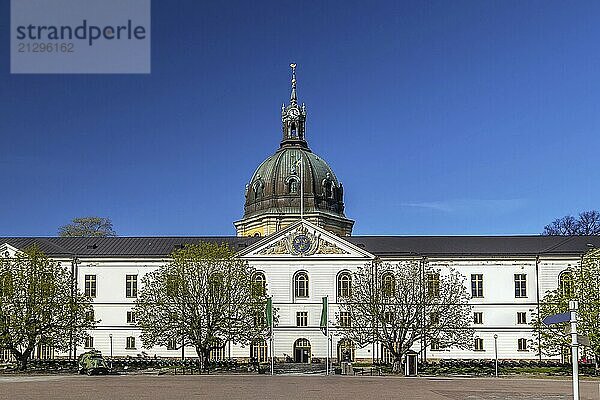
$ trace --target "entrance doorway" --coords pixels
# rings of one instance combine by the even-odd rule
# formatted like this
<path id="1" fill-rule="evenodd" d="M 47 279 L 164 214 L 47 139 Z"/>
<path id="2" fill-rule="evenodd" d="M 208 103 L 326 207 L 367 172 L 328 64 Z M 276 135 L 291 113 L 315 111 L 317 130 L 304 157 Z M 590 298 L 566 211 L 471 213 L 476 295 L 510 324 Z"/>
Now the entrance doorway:
<path id="1" fill-rule="evenodd" d="M 302 338 L 295 341 L 294 346 L 294 362 L 299 363 L 310 363 L 311 347 L 310 342 L 306 339 Z"/>

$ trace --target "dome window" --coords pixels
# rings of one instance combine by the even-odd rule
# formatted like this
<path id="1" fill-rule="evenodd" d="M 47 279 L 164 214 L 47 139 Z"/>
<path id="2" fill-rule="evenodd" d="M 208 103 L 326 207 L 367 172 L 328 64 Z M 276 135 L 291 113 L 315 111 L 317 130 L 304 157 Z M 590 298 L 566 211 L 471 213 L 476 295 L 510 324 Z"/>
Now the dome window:
<path id="1" fill-rule="evenodd" d="M 253 186 L 254 198 L 257 200 L 262 198 L 263 196 L 264 188 L 264 184 L 260 176 L 259 179 L 254 182 Z"/>
<path id="2" fill-rule="evenodd" d="M 299 192 L 299 180 L 297 176 L 291 176 L 286 179 L 286 183 L 287 189 L 288 194 L 295 194 Z"/>

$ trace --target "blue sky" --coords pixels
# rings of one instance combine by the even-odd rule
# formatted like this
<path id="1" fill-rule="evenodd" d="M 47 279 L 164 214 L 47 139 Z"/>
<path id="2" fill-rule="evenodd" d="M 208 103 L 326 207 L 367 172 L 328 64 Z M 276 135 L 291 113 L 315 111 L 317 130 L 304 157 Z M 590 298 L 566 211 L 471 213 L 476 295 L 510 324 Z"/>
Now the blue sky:
<path id="1" fill-rule="evenodd" d="M 10 75 L 9 70 L 9 0 L 0 0 L 0 123 L 0 165 L 2 180 L 0 192 L 0 236 L 55 235 L 59 226 L 80 215 L 110 216 L 119 235 L 233 235 L 233 222 L 243 215 L 244 186 L 259 163 L 278 148 L 280 137 L 280 106 L 289 96 L 289 62 L 298 63 L 298 95 L 308 106 L 307 137 L 312 150 L 327 160 L 345 186 L 347 216 L 356 220 L 354 234 L 537 234 L 554 218 L 598 207 L 600 101 L 599 2 L 519 1 L 354 2 L 330 1 L 216 2 L 188 0 L 152 1 L 152 73 L 148 75 Z"/>

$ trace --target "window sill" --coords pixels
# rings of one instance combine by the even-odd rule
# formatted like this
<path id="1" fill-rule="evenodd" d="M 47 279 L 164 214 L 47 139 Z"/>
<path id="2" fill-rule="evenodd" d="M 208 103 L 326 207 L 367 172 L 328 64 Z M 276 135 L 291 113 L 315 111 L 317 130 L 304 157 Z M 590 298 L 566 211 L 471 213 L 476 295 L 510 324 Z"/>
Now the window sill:
<path id="1" fill-rule="evenodd" d="M 476 349 L 472 351 L 479 352 L 484 352 L 486 351 L 482 349 L 482 350 L 481 350 Z"/>
<path id="2" fill-rule="evenodd" d="M 132 347 L 127 347 L 124 349 L 129 350 L 135 350 L 138 348 Z"/>

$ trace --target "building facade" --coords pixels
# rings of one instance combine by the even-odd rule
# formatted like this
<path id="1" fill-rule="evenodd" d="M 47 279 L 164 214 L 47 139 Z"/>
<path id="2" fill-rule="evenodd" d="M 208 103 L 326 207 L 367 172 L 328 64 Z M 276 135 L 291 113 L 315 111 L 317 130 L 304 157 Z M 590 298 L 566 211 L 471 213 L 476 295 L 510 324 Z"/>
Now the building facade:
<path id="1" fill-rule="evenodd" d="M 263 362 L 272 351 L 276 358 L 308 363 L 314 358 L 326 358 L 328 345 L 335 360 L 346 349 L 354 360 L 388 361 L 389 356 L 378 342 L 362 348 L 342 339 L 335 327 L 340 297 L 351 283 L 348 278 L 357 268 L 378 258 L 384 263 L 395 263 L 406 260 L 417 260 L 423 268 L 432 267 L 443 271 L 452 268 L 463 274 L 473 310 L 473 327 L 476 333 L 472 348 L 468 350 L 423 347 L 417 343 L 413 348 L 423 359 L 462 358 L 494 358 L 495 341 L 500 359 L 535 359 L 539 357 L 530 347 L 529 341 L 536 339 L 530 324 L 532 315 L 546 291 L 557 288 L 562 272 L 580 265 L 582 257 L 590 246 L 600 247 L 600 237 L 517 236 L 351 236 L 353 221 L 345 216 L 342 184 L 327 163 L 311 151 L 306 140 L 306 106 L 298 105 L 295 70 L 293 65 L 292 90 L 289 104 L 282 107 L 282 138 L 279 149 L 257 168 L 246 188 L 243 218 L 234 223 L 238 236 L 224 237 L 135 237 L 79 238 L 42 237 L 0 238 L 0 256 L 11 257 L 16 252 L 35 244 L 54 259 L 70 267 L 80 290 L 93 299 L 95 319 L 100 321 L 84 345 L 76 349 L 77 354 L 92 348 L 115 357 L 146 355 L 165 357 L 197 357 L 193 348 L 182 351 L 175 346 L 143 348 L 133 309 L 141 279 L 144 275 L 169 262 L 170 253 L 183 245 L 202 242 L 226 243 L 237 251 L 238 256 L 258 270 L 279 313 L 279 322 L 275 328 L 273 350 L 266 341 L 243 347 L 232 343 L 210 355 L 214 359 L 259 357 Z M 323 335 L 319 326 L 323 296 L 329 298 L 331 323 L 333 334 L 331 342 Z M 57 356 L 50 349 L 40 348 L 36 355 L 41 357 Z"/>

